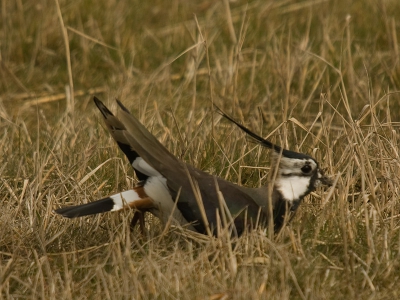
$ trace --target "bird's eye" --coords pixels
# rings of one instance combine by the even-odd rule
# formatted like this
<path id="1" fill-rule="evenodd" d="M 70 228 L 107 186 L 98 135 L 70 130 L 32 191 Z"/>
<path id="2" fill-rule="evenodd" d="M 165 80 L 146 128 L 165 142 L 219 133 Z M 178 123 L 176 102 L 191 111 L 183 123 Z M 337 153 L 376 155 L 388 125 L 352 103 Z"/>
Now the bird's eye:
<path id="1" fill-rule="evenodd" d="M 313 168 L 309 165 L 306 165 L 302 167 L 301 170 L 303 173 L 308 174 L 312 169 Z"/>

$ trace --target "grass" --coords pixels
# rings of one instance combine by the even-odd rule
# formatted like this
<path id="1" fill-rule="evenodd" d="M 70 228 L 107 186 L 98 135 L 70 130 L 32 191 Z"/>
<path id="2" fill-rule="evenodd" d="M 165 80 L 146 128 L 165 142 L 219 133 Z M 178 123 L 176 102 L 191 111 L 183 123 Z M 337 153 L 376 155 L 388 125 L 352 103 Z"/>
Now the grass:
<path id="1" fill-rule="evenodd" d="M 400 5 L 395 1 L 276 1 L 88 1 L 28 1 L 2 1 L 0 41 L 0 156 L 2 212 L 0 216 L 0 296 L 5 299 L 210 299 L 336 299 L 340 298 L 397 299 L 400 293 L 399 161 L 399 45 L 398 41 Z M 115 111 L 114 98 L 119 98 L 174 154 L 202 169 L 247 186 L 258 186 L 266 181 L 270 153 L 247 141 L 238 130 L 212 113 L 212 100 L 257 132 L 288 148 L 313 155 L 327 172 L 337 179 L 337 189 L 319 190 L 306 198 L 292 222 L 278 235 L 271 236 L 260 231 L 249 233 L 234 241 L 223 237 L 217 239 L 192 233 L 182 228 L 170 228 L 165 232 L 156 219 L 147 218 L 147 235 L 128 231 L 133 212 L 124 212 L 66 221 L 51 211 L 62 205 L 84 203 L 130 187 L 136 182 L 131 168 L 104 128 L 101 117 L 91 101 L 94 93 Z"/>

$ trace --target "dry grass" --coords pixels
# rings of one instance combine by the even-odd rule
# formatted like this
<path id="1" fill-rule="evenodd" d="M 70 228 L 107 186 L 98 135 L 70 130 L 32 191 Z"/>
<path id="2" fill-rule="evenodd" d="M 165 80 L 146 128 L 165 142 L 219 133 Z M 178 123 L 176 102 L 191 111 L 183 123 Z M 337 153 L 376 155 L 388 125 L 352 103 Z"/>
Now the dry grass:
<path id="1" fill-rule="evenodd" d="M 395 0 L 329 1 L 122 1 L 27 1 L 2 1 L 0 41 L 0 132 L 1 172 L 0 193 L 2 201 L 0 220 L 0 296 L 5 299 L 99 299 L 325 299 L 352 298 L 395 299 L 400 296 L 400 223 L 399 96 L 400 74 L 398 41 L 400 6 Z M 276 237 L 253 231 L 236 241 L 199 236 L 180 228 L 171 228 L 165 234 L 157 221 L 149 218 L 147 236 L 129 232 L 130 211 L 68 221 L 53 214 L 51 210 L 63 204 L 83 203 L 134 185 L 133 172 L 103 127 L 101 118 L 91 102 L 92 94 L 96 94 L 115 110 L 114 97 L 120 98 L 172 152 L 198 167 L 249 186 L 265 183 L 269 153 L 250 143 L 233 127 L 212 115 L 211 100 L 260 133 L 269 134 L 279 144 L 314 155 L 328 172 L 337 177 L 337 189 L 317 192 L 306 199 L 292 223 Z"/>

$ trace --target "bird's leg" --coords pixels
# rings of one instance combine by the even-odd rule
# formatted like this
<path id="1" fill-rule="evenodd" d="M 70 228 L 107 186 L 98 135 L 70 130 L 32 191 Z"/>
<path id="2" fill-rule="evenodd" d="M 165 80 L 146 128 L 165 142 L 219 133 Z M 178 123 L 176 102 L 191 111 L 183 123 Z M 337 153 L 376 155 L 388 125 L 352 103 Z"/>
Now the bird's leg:
<path id="1" fill-rule="evenodd" d="M 145 236 L 145 223 L 144 221 L 145 211 L 137 210 L 139 211 L 135 211 L 134 215 L 130 224 L 130 228 L 132 232 L 139 221 L 139 227 L 142 235 Z"/>

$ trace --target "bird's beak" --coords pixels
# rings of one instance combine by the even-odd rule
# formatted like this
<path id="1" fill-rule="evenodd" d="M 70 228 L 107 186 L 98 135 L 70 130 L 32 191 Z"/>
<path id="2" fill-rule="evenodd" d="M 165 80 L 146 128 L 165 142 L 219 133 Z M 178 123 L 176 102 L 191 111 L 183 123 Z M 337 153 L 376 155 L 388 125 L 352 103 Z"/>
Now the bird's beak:
<path id="1" fill-rule="evenodd" d="M 333 180 L 325 175 L 323 171 L 321 170 L 319 170 L 318 173 L 318 180 L 320 184 L 318 185 L 324 185 L 329 187 L 333 185 Z"/>

